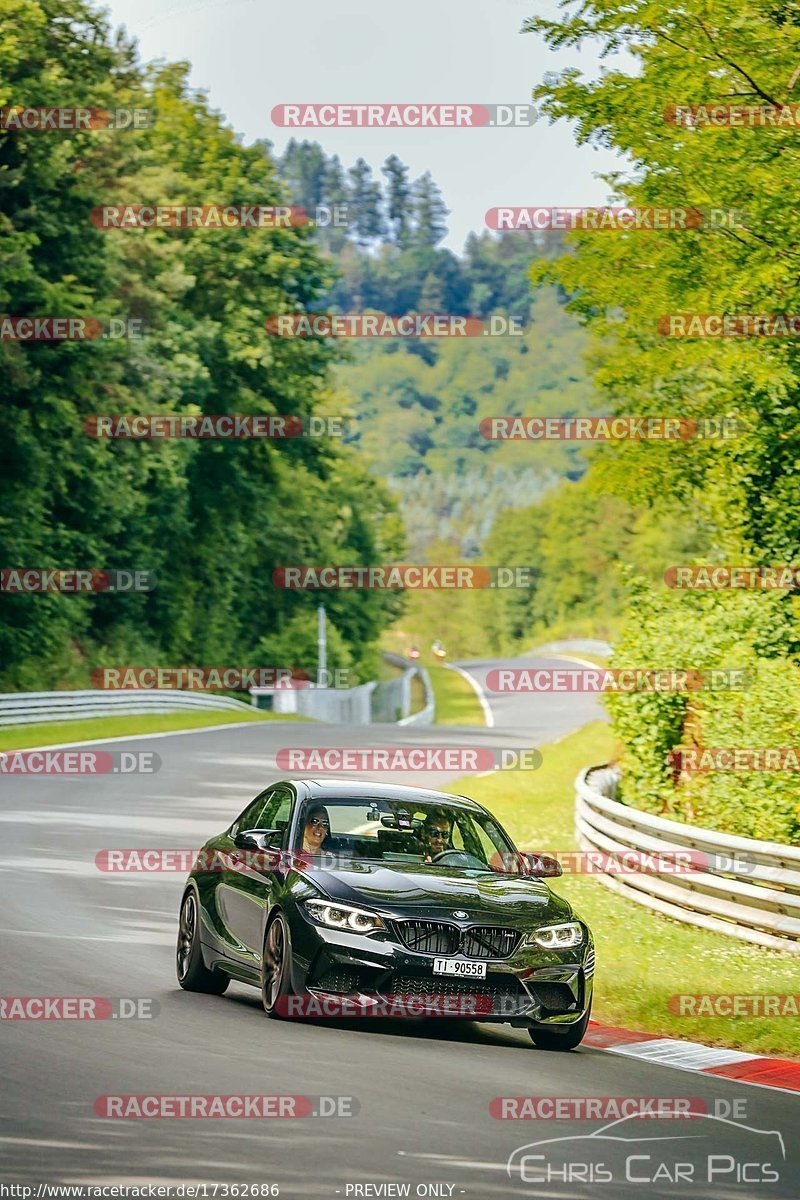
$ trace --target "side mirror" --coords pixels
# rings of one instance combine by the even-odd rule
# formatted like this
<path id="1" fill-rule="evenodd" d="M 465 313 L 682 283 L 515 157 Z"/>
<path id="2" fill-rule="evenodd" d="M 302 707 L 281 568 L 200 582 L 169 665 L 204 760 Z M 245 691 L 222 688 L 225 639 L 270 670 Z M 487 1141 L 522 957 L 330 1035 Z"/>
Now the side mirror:
<path id="1" fill-rule="evenodd" d="M 528 866 L 528 875 L 537 878 L 553 878 L 561 876 L 563 872 L 560 862 L 553 856 L 546 854 L 538 854 L 528 853 L 523 856 Z"/>
<path id="2" fill-rule="evenodd" d="M 234 839 L 234 845 L 240 849 L 264 851 L 270 848 L 272 839 L 282 834 L 283 830 L 273 829 L 253 829 L 238 832 Z"/>

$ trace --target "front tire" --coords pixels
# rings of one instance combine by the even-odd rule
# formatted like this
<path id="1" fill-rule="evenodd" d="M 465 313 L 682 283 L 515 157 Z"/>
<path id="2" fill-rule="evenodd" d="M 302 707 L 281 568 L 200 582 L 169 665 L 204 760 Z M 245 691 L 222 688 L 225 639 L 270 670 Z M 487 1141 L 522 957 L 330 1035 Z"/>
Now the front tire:
<path id="1" fill-rule="evenodd" d="M 290 990 L 291 968 L 291 949 L 287 924 L 282 914 L 278 913 L 270 922 L 265 933 L 261 971 L 261 986 L 262 1004 L 266 1015 L 275 1018 L 282 1018 L 288 1016 L 286 1003 Z"/>
<path id="2" fill-rule="evenodd" d="M 554 1026 L 532 1025 L 527 1028 L 533 1042 L 538 1049 L 548 1051 L 566 1051 L 575 1049 L 582 1041 L 587 1031 L 590 1018 L 591 1006 L 578 1022 L 565 1026 Z"/>
<path id="3" fill-rule="evenodd" d="M 230 982 L 229 977 L 222 972 L 209 970 L 206 966 L 203 957 L 199 933 L 199 909 L 198 900 L 194 889 L 190 887 L 185 894 L 181 906 L 176 954 L 176 966 L 179 985 L 186 990 L 209 994 L 220 995 L 225 992 Z"/>

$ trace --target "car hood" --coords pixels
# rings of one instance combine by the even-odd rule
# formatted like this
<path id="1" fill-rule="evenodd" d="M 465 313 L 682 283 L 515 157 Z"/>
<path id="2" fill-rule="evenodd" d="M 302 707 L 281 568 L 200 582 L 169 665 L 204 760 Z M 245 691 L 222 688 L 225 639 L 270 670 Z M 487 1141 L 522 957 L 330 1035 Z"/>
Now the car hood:
<path id="1" fill-rule="evenodd" d="M 436 870 L 414 864 L 359 863 L 337 867 L 335 871 L 314 870 L 313 881 L 329 898 L 355 905 L 361 904 L 385 913 L 431 919 L 449 919 L 457 909 L 466 912 L 470 920 L 489 920 L 516 925 L 530 925 L 532 918 L 537 924 L 570 919 L 573 914 L 568 903 L 554 894 L 544 882 L 530 878 L 451 869 Z"/>

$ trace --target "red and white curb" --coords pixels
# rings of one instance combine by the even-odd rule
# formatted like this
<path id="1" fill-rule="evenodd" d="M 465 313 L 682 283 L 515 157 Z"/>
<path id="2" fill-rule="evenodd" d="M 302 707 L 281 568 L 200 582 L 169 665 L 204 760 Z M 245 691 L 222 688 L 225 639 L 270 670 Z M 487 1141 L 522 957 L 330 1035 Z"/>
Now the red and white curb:
<path id="1" fill-rule="evenodd" d="M 590 1022 L 589 1029 L 581 1045 L 635 1058 L 639 1058 L 652 1063 L 726 1078 L 737 1082 L 779 1089 L 791 1092 L 800 1092 L 800 1062 L 775 1058 L 687 1041 L 650 1035 Z"/>

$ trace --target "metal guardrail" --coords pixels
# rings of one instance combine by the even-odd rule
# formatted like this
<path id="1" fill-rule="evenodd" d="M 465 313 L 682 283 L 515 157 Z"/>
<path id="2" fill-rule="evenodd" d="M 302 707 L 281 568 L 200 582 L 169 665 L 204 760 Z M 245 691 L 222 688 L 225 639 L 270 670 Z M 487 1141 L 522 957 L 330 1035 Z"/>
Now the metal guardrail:
<path id="1" fill-rule="evenodd" d="M 387 694 L 391 697 L 390 704 L 394 702 L 395 710 L 401 715 L 387 718 L 401 725 L 429 725 L 433 723 L 435 715 L 435 705 L 434 694 L 429 675 L 425 668 L 401 656 L 386 652 L 383 657 L 390 664 L 403 669 L 403 674 L 397 679 L 383 682 L 378 685 L 378 689 L 385 688 Z M 411 684 L 415 676 L 419 678 L 423 688 L 425 703 L 422 709 L 412 713 L 412 697 Z M 383 719 L 376 715 L 377 693 L 373 698 L 373 719 Z"/>
<path id="2" fill-rule="evenodd" d="M 250 688 L 251 702 L 254 707 L 268 707 L 273 713 L 290 715 L 294 714 L 333 724 L 366 725 L 371 723 L 371 699 L 376 686 L 376 682 L 370 682 L 348 689 L 310 686 L 306 688 Z"/>
<path id="3" fill-rule="evenodd" d="M 75 720 L 146 713 L 166 713 L 176 711 L 218 710 L 250 711 L 250 706 L 231 697 L 175 691 L 137 689 L 106 693 L 95 690 L 0 694 L 0 726 Z"/>
<path id="4" fill-rule="evenodd" d="M 397 655 L 386 653 L 383 657 L 393 665 L 402 669 L 402 674 L 389 680 L 373 681 L 348 689 L 311 687 L 295 689 L 253 688 L 251 692 L 252 703 L 257 706 L 268 704 L 274 713 L 297 714 L 330 723 L 362 726 L 378 723 L 426 725 L 432 723 L 434 715 L 434 697 L 428 674 L 424 668 Z M 420 676 L 425 696 L 424 708 L 412 713 L 412 678 Z"/>
<path id="5" fill-rule="evenodd" d="M 704 853 L 705 870 L 662 875 L 640 872 L 599 874 L 601 881 L 619 894 L 673 918 L 769 948 L 800 952 L 800 848 L 710 831 L 638 811 L 615 800 L 620 774 L 610 766 L 585 768 L 576 779 L 575 824 L 580 849 L 598 851 L 612 858 L 630 850 L 656 854 L 690 849 Z"/>

